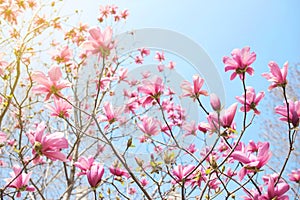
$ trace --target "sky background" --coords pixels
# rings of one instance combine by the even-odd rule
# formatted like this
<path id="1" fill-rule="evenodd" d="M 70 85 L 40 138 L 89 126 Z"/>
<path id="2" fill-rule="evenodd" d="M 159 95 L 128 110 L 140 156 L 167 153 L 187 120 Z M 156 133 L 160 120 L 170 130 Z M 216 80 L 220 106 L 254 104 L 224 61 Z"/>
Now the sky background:
<path id="1" fill-rule="evenodd" d="M 65 13 L 71 13 L 78 8 L 82 13 L 79 19 L 92 25 L 97 25 L 96 19 L 99 14 L 99 5 L 116 4 L 121 9 L 129 9 L 130 16 L 120 32 L 143 28 L 163 28 L 178 32 L 188 37 L 197 43 L 205 50 L 217 67 L 222 77 L 226 92 L 226 101 L 229 105 L 235 100 L 234 97 L 242 94 L 242 87 L 241 82 L 237 77 L 234 81 L 229 81 L 230 73 L 225 73 L 222 58 L 225 54 L 229 56 L 233 48 L 242 48 L 245 46 L 250 46 L 252 51 L 256 52 L 257 58 L 253 65 L 255 72 L 255 76 L 247 78 L 247 84 L 255 87 L 257 92 L 263 89 L 267 93 L 267 88 L 269 84 L 260 74 L 269 70 L 267 66 L 268 62 L 272 60 L 276 61 L 281 67 L 285 61 L 289 61 L 291 67 L 300 62 L 300 1 L 296 0 L 287 1 L 273 0 L 256 0 L 248 1 L 232 0 L 210 1 L 194 0 L 190 1 L 168 0 L 117 0 L 113 1 L 105 0 L 96 1 L 92 0 L 65 0 Z M 252 139 L 255 137 L 247 135 L 246 139 Z"/>

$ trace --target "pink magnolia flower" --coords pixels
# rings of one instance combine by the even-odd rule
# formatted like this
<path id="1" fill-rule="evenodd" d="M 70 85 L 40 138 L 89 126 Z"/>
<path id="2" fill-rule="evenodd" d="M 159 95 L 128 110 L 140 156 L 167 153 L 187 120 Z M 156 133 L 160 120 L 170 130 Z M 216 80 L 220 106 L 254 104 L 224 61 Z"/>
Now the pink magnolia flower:
<path id="1" fill-rule="evenodd" d="M 94 159 L 91 155 L 89 158 L 84 157 L 80 157 L 77 162 L 73 163 L 75 164 L 73 165 L 77 167 L 82 171 L 78 173 L 78 176 L 87 174 L 87 173 L 91 168 L 94 163 Z"/>
<path id="2" fill-rule="evenodd" d="M 192 99 L 196 99 L 201 95 L 208 96 L 208 92 L 205 90 L 201 90 L 201 86 L 202 87 L 204 83 L 204 79 L 200 78 L 200 76 L 198 75 L 194 75 L 193 78 L 193 86 L 190 82 L 186 81 L 183 81 L 180 86 L 182 88 L 183 92 L 183 97 L 188 96 L 194 98 Z"/>
<path id="3" fill-rule="evenodd" d="M 207 180 L 207 176 L 204 170 L 203 169 L 202 167 L 201 169 L 197 169 L 193 174 L 192 177 L 193 177 L 190 182 L 191 182 L 192 187 L 194 187 L 196 185 L 199 187 L 201 187 L 201 183 L 204 182 L 208 181 Z"/>
<path id="4" fill-rule="evenodd" d="M 194 120 L 190 121 L 192 122 L 184 122 L 182 126 L 182 129 L 186 131 L 187 132 L 183 135 L 185 136 L 192 135 L 196 136 L 197 134 L 198 126 Z"/>
<path id="5" fill-rule="evenodd" d="M 173 69 L 175 68 L 176 63 L 172 61 L 170 61 L 167 67 L 172 70 Z"/>
<path id="6" fill-rule="evenodd" d="M 112 40 L 112 28 L 108 26 L 109 27 L 106 27 L 103 33 L 99 27 L 93 27 L 89 29 L 90 36 L 88 39 L 88 41 L 83 42 L 82 45 L 83 49 L 85 49 L 87 54 L 89 53 L 94 54 L 100 54 L 101 57 L 105 57 L 109 55 L 111 50 L 112 49 L 113 49 L 115 45 L 113 41 Z"/>
<path id="7" fill-rule="evenodd" d="M 221 109 L 221 103 L 219 98 L 216 94 L 212 93 L 210 95 L 210 104 L 214 111 L 215 111 L 219 112 Z"/>
<path id="8" fill-rule="evenodd" d="M 132 187 L 130 187 L 128 193 L 128 194 L 132 195 L 136 193 L 137 192 L 136 188 Z"/>
<path id="9" fill-rule="evenodd" d="M 151 117 L 145 116 L 142 120 L 142 124 L 137 124 L 137 125 L 140 129 L 142 131 L 147 135 L 150 136 L 154 136 L 159 134 L 160 132 L 159 125 L 159 121 Z"/>
<path id="10" fill-rule="evenodd" d="M 143 64 L 144 60 L 143 57 L 139 56 L 136 56 L 135 59 L 135 63 L 138 64 Z"/>
<path id="11" fill-rule="evenodd" d="M 180 183 L 183 179 L 184 177 L 188 183 L 192 178 L 193 178 L 191 174 L 188 178 L 186 176 L 192 171 L 195 169 L 195 166 L 191 165 L 184 166 L 180 165 L 177 165 L 172 171 L 173 175 L 175 176 L 175 180 L 172 180 L 172 184 Z"/>
<path id="12" fill-rule="evenodd" d="M 62 118 L 66 118 L 70 117 L 70 115 L 69 113 L 72 108 L 72 106 L 67 102 L 63 99 L 54 99 L 54 106 L 50 105 L 46 105 L 46 107 L 52 111 L 51 116 L 59 117 Z"/>
<path id="13" fill-rule="evenodd" d="M 160 77 L 156 77 L 154 81 L 144 80 L 142 81 L 142 85 L 138 87 L 138 92 L 141 93 L 145 94 L 141 101 L 142 101 L 142 105 L 145 106 L 153 102 L 153 100 L 159 101 L 161 94 L 163 94 L 164 86 L 163 81 Z"/>
<path id="14" fill-rule="evenodd" d="M 251 65 L 256 59 L 256 54 L 253 52 L 250 53 L 250 47 L 245 47 L 242 49 L 234 49 L 231 53 L 231 57 L 224 56 L 223 58 L 223 62 L 225 65 L 225 72 L 229 71 L 230 70 L 234 70 L 230 78 L 230 80 L 233 80 L 238 74 L 241 80 L 244 79 L 244 75 L 246 72 L 250 75 L 252 75 L 254 72 L 253 67 L 252 69 Z"/>
<path id="15" fill-rule="evenodd" d="M 99 185 L 102 179 L 104 173 L 104 169 L 102 165 L 98 163 L 94 163 L 91 167 L 86 173 L 87 177 L 89 183 L 92 188 L 97 188 Z"/>
<path id="16" fill-rule="evenodd" d="M 256 114 L 260 114 L 260 110 L 259 112 L 256 107 L 261 100 L 264 96 L 265 94 L 264 92 L 260 92 L 256 95 L 255 91 L 253 87 L 247 87 L 246 90 L 246 108 L 245 110 L 244 104 L 245 98 L 245 94 L 239 97 L 238 95 L 236 98 L 238 101 L 239 102 L 243 105 L 240 109 L 243 113 L 246 109 L 246 112 L 249 112 L 251 109 L 255 111 L 253 112 Z"/>
<path id="17" fill-rule="evenodd" d="M 121 16 L 121 18 L 126 19 L 129 15 L 129 11 L 126 9 L 120 12 L 122 13 L 120 14 Z"/>
<path id="18" fill-rule="evenodd" d="M 140 180 L 140 182 L 143 187 L 147 186 L 147 185 L 149 182 L 147 179 L 143 178 Z"/>
<path id="19" fill-rule="evenodd" d="M 162 52 L 156 52 L 155 59 L 159 61 L 160 62 L 164 61 L 165 59 L 163 50 Z"/>
<path id="20" fill-rule="evenodd" d="M 270 69 L 270 73 L 263 73 L 262 76 L 266 78 L 269 81 L 273 83 L 267 88 L 270 90 L 274 88 L 279 86 L 280 87 L 285 87 L 285 86 L 287 83 L 287 78 L 286 80 L 288 69 L 288 62 L 285 62 L 283 67 L 284 68 L 280 69 L 277 63 L 273 61 L 270 61 L 268 65 Z"/>
<path id="21" fill-rule="evenodd" d="M 6 182 L 10 188 L 15 188 L 17 191 L 17 196 L 18 198 L 21 197 L 21 192 L 23 191 L 27 191 L 31 192 L 35 191 L 35 188 L 32 186 L 28 186 L 28 183 L 30 179 L 31 174 L 32 174 L 31 172 L 27 174 L 23 172 L 21 172 L 22 170 L 22 168 L 18 166 L 14 166 L 13 168 L 13 172 L 10 172 L 10 174 L 12 178 L 5 179 Z M 15 178 L 16 177 L 18 178 Z M 14 179 L 16 180 L 13 180 Z"/>
<path id="22" fill-rule="evenodd" d="M 62 96 L 61 90 L 65 88 L 70 87 L 70 83 L 64 80 L 60 80 L 62 77 L 62 73 L 59 66 L 52 66 L 48 72 L 48 77 L 42 72 L 38 71 L 34 72 L 31 77 L 34 82 L 38 83 L 38 85 L 33 88 L 32 91 L 37 94 L 42 94 L 46 93 L 47 94 L 45 100 L 46 101 L 49 99 L 52 94 L 57 98 L 61 98 L 59 97 Z"/>
<path id="23" fill-rule="evenodd" d="M 289 190 L 290 186 L 285 182 L 283 181 L 279 181 L 278 184 L 275 185 L 275 183 L 277 179 L 277 177 L 275 177 L 269 176 L 267 181 L 268 189 L 266 194 L 262 195 L 259 199 L 260 200 L 268 200 L 272 199 L 281 200 L 287 200 L 289 199 L 288 195 L 285 195 L 285 193 Z"/>
<path id="24" fill-rule="evenodd" d="M 294 127 L 298 127 L 299 126 L 300 112 L 300 101 L 297 101 L 293 102 L 292 100 L 288 100 L 289 108 L 289 114 L 287 111 L 287 107 L 285 102 L 283 106 L 277 106 L 275 107 L 275 111 L 278 115 L 279 114 L 283 116 L 279 119 L 293 124 Z M 289 115 L 289 120 L 288 117 L 288 113 Z"/>
<path id="25" fill-rule="evenodd" d="M 72 51 L 68 48 L 70 47 L 66 46 L 64 47 L 63 47 L 61 51 L 57 52 L 56 54 L 52 56 L 52 59 L 58 63 L 58 64 L 62 63 L 66 63 L 65 64 L 71 60 L 72 58 Z"/>
<path id="26" fill-rule="evenodd" d="M 150 50 L 145 48 L 140 48 L 137 50 L 141 53 L 140 54 L 142 57 L 150 55 Z"/>
<path id="27" fill-rule="evenodd" d="M 269 148 L 269 143 L 267 142 L 261 143 L 263 142 L 259 142 L 257 145 L 258 149 L 257 151 L 257 155 L 255 155 L 251 152 L 248 152 L 246 147 L 244 146 L 243 145 L 241 150 L 237 150 L 232 153 L 231 157 L 236 160 L 244 164 L 244 167 L 240 170 L 239 175 L 240 180 L 242 180 L 245 175 L 251 172 L 256 172 L 265 165 L 266 165 L 269 160 L 270 159 L 272 154 Z"/>
<path id="28" fill-rule="evenodd" d="M 194 153 L 197 151 L 196 145 L 193 143 L 192 144 L 191 143 L 187 149 L 189 152 L 193 154 Z"/>
<path id="29" fill-rule="evenodd" d="M 123 176 L 127 178 L 130 178 L 130 175 L 125 171 L 117 167 L 112 166 L 110 167 L 109 168 L 110 173 L 114 175 L 119 177 L 123 177 Z"/>
<path id="30" fill-rule="evenodd" d="M 66 156 L 60 151 L 63 149 L 68 148 L 68 143 L 67 139 L 64 138 L 64 134 L 60 132 L 56 132 L 51 134 L 44 134 L 44 132 L 46 128 L 45 124 L 43 122 L 37 125 L 36 124 L 35 130 L 27 133 L 26 134 L 30 142 L 33 146 L 33 151 L 34 156 L 37 156 L 37 160 L 42 154 L 53 161 L 58 160 L 65 162 L 67 161 Z"/>
<path id="31" fill-rule="evenodd" d="M 100 122 L 102 122 L 106 121 L 110 124 L 114 123 L 115 122 L 119 119 L 120 119 L 120 115 L 121 115 L 124 109 L 125 108 L 113 108 L 112 104 L 109 102 L 104 102 L 103 109 L 104 115 L 99 116 L 99 118 L 98 118 Z"/>
<path id="32" fill-rule="evenodd" d="M 234 119 L 237 107 L 237 103 L 234 103 L 228 108 L 220 113 L 219 119 L 218 121 L 218 117 L 217 113 L 209 113 L 209 115 L 207 117 L 208 122 L 210 126 L 210 131 L 213 132 L 219 129 L 219 124 L 224 128 L 233 128 L 234 130 L 234 124 L 233 119 Z M 220 123 L 219 121 L 220 119 Z"/>
<path id="33" fill-rule="evenodd" d="M 292 173 L 287 176 L 289 176 L 289 180 L 293 181 L 297 183 L 300 183 L 300 169 L 296 170 L 292 170 Z"/>

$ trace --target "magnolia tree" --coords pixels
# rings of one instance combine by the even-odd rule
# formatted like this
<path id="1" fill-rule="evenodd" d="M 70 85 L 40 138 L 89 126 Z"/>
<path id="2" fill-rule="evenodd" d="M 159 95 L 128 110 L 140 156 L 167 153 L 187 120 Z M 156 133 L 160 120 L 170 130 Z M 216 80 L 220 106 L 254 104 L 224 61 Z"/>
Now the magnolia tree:
<path id="1" fill-rule="evenodd" d="M 243 141 L 243 135 L 250 134 L 249 128 L 260 113 L 259 102 L 265 95 L 264 91 L 256 93 L 254 88 L 246 84 L 256 70 L 252 65 L 256 59 L 256 54 L 247 47 L 232 50 L 231 55 L 223 58 L 226 72 L 232 72 L 230 79 L 239 79 L 243 89 L 232 105 L 223 105 L 218 95 L 208 92 L 205 86 L 205 78 L 196 73 L 189 79 L 176 84 L 182 88 L 179 93 L 171 83 L 172 71 L 185 66 L 176 66 L 175 60 L 167 58 L 165 51 L 154 51 L 144 46 L 121 55 L 121 50 L 125 48 L 115 38 L 117 26 L 128 18 L 128 10 L 121 10 L 115 5 L 101 6 L 97 26 L 92 26 L 82 23 L 75 25 L 70 25 L 68 17 L 61 16 L 58 8 L 60 2 L 42 3 L 36 1 L 6 0 L 0 2 L 1 17 L 0 100 L 1 185 L 0 192 L 1 199 L 150 199 L 212 199 L 216 198 L 259 199 L 282 199 L 299 198 L 297 188 L 292 188 L 289 194 L 291 182 L 300 184 L 300 169 L 294 169 L 288 176 L 284 173 L 290 158 L 292 151 L 297 148 L 295 142 L 299 125 L 300 101 L 289 99 L 286 91 L 288 62 L 281 69 L 274 60 L 269 63 L 270 72 L 262 74 L 270 83 L 269 91 L 277 87 L 282 93 L 284 102 L 274 108 L 277 115 L 270 123 L 281 123 L 285 128 L 288 150 L 277 171 L 271 171 L 267 165 L 272 155 L 269 141 Z M 155 71 L 132 72 L 134 76 L 128 76 L 130 70 L 153 58 L 157 67 Z M 182 99 L 196 106 L 195 112 L 201 111 L 197 119 L 192 119 Z"/>

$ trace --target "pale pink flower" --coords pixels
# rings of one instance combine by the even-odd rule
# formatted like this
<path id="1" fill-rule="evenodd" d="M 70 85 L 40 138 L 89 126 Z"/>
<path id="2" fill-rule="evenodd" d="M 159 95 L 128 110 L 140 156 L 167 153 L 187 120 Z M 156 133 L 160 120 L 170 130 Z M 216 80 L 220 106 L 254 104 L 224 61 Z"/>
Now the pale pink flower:
<path id="1" fill-rule="evenodd" d="M 216 94 L 212 93 L 210 95 L 210 104 L 214 111 L 215 111 L 219 112 L 221 109 L 221 104 L 220 100 Z"/>
<path id="2" fill-rule="evenodd" d="M 230 70 L 234 70 L 230 78 L 230 80 L 233 80 L 238 74 L 241 80 L 245 78 L 246 77 L 243 77 L 246 72 L 250 75 L 252 75 L 254 72 L 253 67 L 252 69 L 251 65 L 256 59 L 256 54 L 253 52 L 250 53 L 250 47 L 245 47 L 242 49 L 234 49 L 231 53 L 231 57 L 224 56 L 223 58 L 223 62 L 225 65 L 225 72 L 226 72 Z"/>
<path id="3" fill-rule="evenodd" d="M 170 61 L 167 67 L 172 70 L 173 69 L 175 68 L 176 63 L 172 61 Z"/>
<path id="4" fill-rule="evenodd" d="M 184 135 L 185 136 L 192 135 L 196 136 L 197 134 L 198 126 L 194 120 L 190 121 L 192 122 L 184 122 L 182 126 L 182 129 L 186 131 Z"/>
<path id="5" fill-rule="evenodd" d="M 14 166 L 13 168 L 13 172 L 10 172 L 11 178 L 5 179 L 6 183 L 9 184 L 8 187 L 13 188 L 15 188 L 17 191 L 17 196 L 18 198 L 21 197 L 21 192 L 23 191 L 27 191 L 31 192 L 35 191 L 35 188 L 32 186 L 28 186 L 28 183 L 30 179 L 32 172 L 31 172 L 27 174 L 23 172 L 22 173 L 22 168 L 18 166 Z M 15 178 L 16 177 L 18 178 Z M 14 179 L 16 180 L 13 180 Z"/>
<path id="6" fill-rule="evenodd" d="M 233 119 L 234 119 L 237 107 L 237 103 L 234 103 L 228 108 L 220 113 L 219 119 L 218 121 L 218 117 L 217 113 L 209 113 L 209 115 L 207 117 L 208 122 L 210 126 L 210 131 L 213 132 L 219 129 L 219 124 L 224 128 L 233 128 L 234 126 L 234 124 Z"/>
<path id="7" fill-rule="evenodd" d="M 165 66 L 163 64 L 159 64 L 158 66 L 157 64 L 158 71 L 160 72 L 164 71 Z"/>
<path id="8" fill-rule="evenodd" d="M 269 186 L 268 187 L 267 193 L 261 196 L 260 196 L 259 200 L 268 200 L 272 199 L 281 200 L 287 200 L 289 199 L 288 195 L 285 195 L 285 193 L 289 190 L 290 186 L 285 182 L 283 181 L 279 181 L 275 186 L 275 183 L 278 178 L 278 177 L 274 176 L 276 177 L 269 176 L 268 179 L 269 180 L 265 183 Z"/>
<path id="9" fill-rule="evenodd" d="M 232 153 L 231 157 L 236 160 L 244 164 L 244 167 L 240 170 L 239 175 L 240 180 L 242 180 L 245 175 L 251 172 L 256 172 L 265 165 L 266 165 L 269 160 L 270 159 L 272 154 L 269 148 L 269 143 L 267 142 L 263 142 L 265 143 L 260 142 L 258 145 L 257 156 L 252 153 L 247 151 L 247 148 L 243 146 L 241 150 L 237 150 Z"/>
<path id="10" fill-rule="evenodd" d="M 159 61 L 160 62 L 164 61 L 165 59 L 163 50 L 162 52 L 158 52 L 157 50 L 155 57 L 155 59 Z"/>
<path id="11" fill-rule="evenodd" d="M 67 161 L 66 156 L 60 151 L 63 149 L 68 148 L 68 142 L 66 138 L 64 138 L 64 134 L 60 132 L 56 132 L 51 134 L 44 134 L 44 132 L 46 128 L 45 124 L 43 122 L 41 123 L 36 125 L 35 130 L 32 130 L 26 134 L 30 142 L 33 146 L 33 150 L 32 151 L 35 157 L 45 156 L 53 161 L 58 160 L 65 162 Z"/>
<path id="12" fill-rule="evenodd" d="M 145 48 L 140 48 L 137 50 L 141 53 L 140 54 L 142 57 L 150 55 L 150 50 Z"/>
<path id="13" fill-rule="evenodd" d="M 142 59 L 144 58 L 140 56 L 136 56 L 135 59 L 135 63 L 138 64 L 143 64 L 144 59 Z"/>
<path id="14" fill-rule="evenodd" d="M 286 79 L 288 71 L 288 62 L 285 62 L 283 67 L 284 68 L 280 69 L 277 63 L 273 61 L 270 61 L 268 65 L 270 69 L 270 73 L 263 73 L 262 76 L 266 78 L 269 81 L 273 83 L 267 88 L 270 90 L 276 87 L 285 87 L 285 86 L 287 83 L 287 79 Z"/>
<path id="15" fill-rule="evenodd" d="M 205 90 L 201 90 L 202 87 L 204 83 L 204 79 L 203 79 L 198 75 L 194 75 L 193 78 L 193 86 L 190 82 L 186 81 L 183 81 L 180 86 L 182 88 L 183 92 L 183 97 L 188 96 L 194 99 L 196 99 L 201 95 L 208 96 L 208 92 Z"/>
<path id="16" fill-rule="evenodd" d="M 120 115 L 121 115 L 124 109 L 122 108 L 124 107 L 118 108 L 113 108 L 112 104 L 109 102 L 104 102 L 103 109 L 104 115 L 100 115 L 98 119 L 99 119 L 100 123 L 101 122 L 107 121 L 110 125 L 111 124 L 115 122 L 119 119 L 120 119 Z"/>
<path id="17" fill-rule="evenodd" d="M 136 193 L 137 192 L 136 188 L 132 187 L 130 187 L 128 193 L 128 194 L 132 195 Z"/>
<path id="18" fill-rule="evenodd" d="M 102 165 L 98 163 L 94 163 L 91 167 L 86 173 L 87 177 L 89 183 L 92 188 L 97 188 L 99 185 L 102 179 L 104 173 L 104 169 Z"/>
<path id="19" fill-rule="evenodd" d="M 50 97 L 53 94 L 55 98 L 60 98 L 62 95 L 61 90 L 65 88 L 70 87 L 70 83 L 64 80 L 60 80 L 62 77 L 62 73 L 59 66 L 52 66 L 48 72 L 48 77 L 42 72 L 39 71 L 33 72 L 32 77 L 31 75 L 32 80 L 38 84 L 37 86 L 33 87 L 32 91 L 37 94 L 42 94 L 46 93 L 46 96 L 45 101 L 47 101 Z"/>
<path id="20" fill-rule="evenodd" d="M 105 57 L 109 55 L 111 50 L 115 47 L 115 45 L 112 39 L 112 28 L 108 26 L 109 27 L 106 27 L 103 33 L 99 27 L 93 27 L 89 29 L 90 36 L 88 39 L 88 41 L 83 42 L 82 45 L 83 49 L 86 50 L 86 53 L 96 54 L 100 54 L 101 57 Z"/>
<path id="21" fill-rule="evenodd" d="M 46 105 L 46 107 L 52 111 L 51 116 L 59 117 L 62 118 L 66 118 L 70 117 L 69 111 L 70 112 L 72 108 L 72 106 L 70 104 L 63 99 L 56 99 L 55 97 L 54 102 L 54 106 L 50 105 Z"/>
<path id="22" fill-rule="evenodd" d="M 300 183 L 300 169 L 296 170 L 292 170 L 291 174 L 287 175 L 289 176 L 289 180 L 293 181 L 297 183 Z"/>
<path id="23" fill-rule="evenodd" d="M 94 159 L 91 155 L 89 158 L 84 157 L 80 157 L 77 162 L 74 163 L 74 166 L 79 168 L 82 171 L 77 174 L 78 176 L 87 174 L 87 173 L 91 168 L 94 163 Z"/>
<path id="24" fill-rule="evenodd" d="M 189 152 L 193 154 L 194 153 L 197 151 L 196 145 L 193 143 L 192 145 L 191 143 L 187 149 Z"/>
<path id="25" fill-rule="evenodd" d="M 240 109 L 243 113 L 246 109 L 246 112 L 248 112 L 252 109 L 256 115 L 260 114 L 260 110 L 259 112 L 256 107 L 261 100 L 264 96 L 265 94 L 264 92 L 260 92 L 257 94 L 256 95 L 255 91 L 253 87 L 247 87 L 246 90 L 246 108 L 245 110 L 244 104 L 245 98 L 245 94 L 244 94 L 241 96 L 237 96 L 236 99 L 243 105 Z"/>
<path id="26" fill-rule="evenodd" d="M 65 64 L 71 60 L 72 58 L 72 51 L 68 48 L 70 47 L 66 46 L 61 49 L 63 50 L 58 51 L 56 54 L 52 56 L 52 59 L 58 63 L 58 64 L 62 63 L 66 63 Z"/>
<path id="27" fill-rule="evenodd" d="M 151 117 L 146 116 L 142 118 L 142 124 L 137 124 L 137 125 L 140 129 L 143 132 L 147 135 L 150 136 L 154 136 L 159 134 L 160 133 L 159 124 L 160 124 L 158 120 L 157 120 L 152 117 Z"/>
<path id="28" fill-rule="evenodd" d="M 120 12 L 122 13 L 120 14 L 121 16 L 121 18 L 126 19 L 129 15 L 129 11 L 126 9 Z"/>
<path id="29" fill-rule="evenodd" d="M 187 182 L 188 182 L 194 177 L 192 177 L 193 175 L 188 176 L 190 177 L 186 177 L 187 175 L 195 169 L 195 166 L 191 165 L 183 166 L 179 164 L 179 165 L 176 166 L 172 171 L 173 174 L 175 178 L 175 180 L 172 180 L 172 184 L 180 183 L 185 177 L 186 183 Z"/>
<path id="30" fill-rule="evenodd" d="M 130 175 L 125 171 L 119 168 L 112 166 L 110 167 L 109 168 L 110 173 L 116 176 L 123 177 L 123 176 L 127 178 L 130 178 Z"/>
<path id="31" fill-rule="evenodd" d="M 278 115 L 279 114 L 283 116 L 279 119 L 293 124 L 294 127 L 298 127 L 299 126 L 300 114 L 300 101 L 296 101 L 288 100 L 289 108 L 289 114 L 287 111 L 287 107 L 285 102 L 283 106 L 277 106 L 275 107 L 275 111 Z M 289 120 L 288 117 L 288 113 L 289 115 Z"/>
<path id="32" fill-rule="evenodd" d="M 161 94 L 163 94 L 164 86 L 163 81 L 160 77 L 156 77 L 154 81 L 144 80 L 142 82 L 141 86 L 138 87 L 138 92 L 141 93 L 145 94 L 146 95 L 142 98 L 142 102 L 143 106 L 146 106 L 148 104 L 152 103 L 154 100 L 159 101 Z"/>

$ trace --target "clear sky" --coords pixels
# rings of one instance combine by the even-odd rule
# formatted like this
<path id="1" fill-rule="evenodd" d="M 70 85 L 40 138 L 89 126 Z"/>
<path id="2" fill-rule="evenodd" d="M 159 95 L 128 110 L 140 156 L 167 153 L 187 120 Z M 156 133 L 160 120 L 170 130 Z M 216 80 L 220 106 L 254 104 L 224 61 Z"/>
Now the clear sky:
<path id="1" fill-rule="evenodd" d="M 211 1 L 195 0 L 188 1 L 170 0 L 117 0 L 113 1 L 105 0 L 101 0 L 97 1 L 93 0 L 67 0 L 65 4 L 65 12 L 71 12 L 77 9 L 82 10 L 81 20 L 93 25 L 97 25 L 96 18 L 99 13 L 99 5 L 114 4 L 118 5 L 121 9 L 128 8 L 130 13 L 129 19 L 121 31 L 125 31 L 151 27 L 168 29 L 185 35 L 193 40 L 201 46 L 209 55 L 217 67 L 222 77 L 225 86 L 226 92 L 226 102 L 231 103 L 234 101 L 233 97 L 241 94 L 241 84 L 239 80 L 229 81 L 229 77 L 231 73 L 224 73 L 224 65 L 221 58 L 225 55 L 230 55 L 231 50 L 235 48 L 241 48 L 245 46 L 250 46 L 252 51 L 257 52 L 257 60 L 253 65 L 256 76 L 247 79 L 247 84 L 255 87 L 257 92 L 260 90 L 267 90 L 268 82 L 260 76 L 261 73 L 268 71 L 267 65 L 270 60 L 274 60 L 281 66 L 288 60 L 291 66 L 296 63 L 300 62 L 300 1 L 296 0 L 287 1 L 275 0 L 254 0 L 250 1 L 230 0 Z"/>

